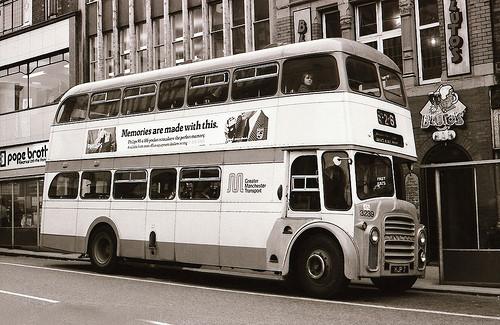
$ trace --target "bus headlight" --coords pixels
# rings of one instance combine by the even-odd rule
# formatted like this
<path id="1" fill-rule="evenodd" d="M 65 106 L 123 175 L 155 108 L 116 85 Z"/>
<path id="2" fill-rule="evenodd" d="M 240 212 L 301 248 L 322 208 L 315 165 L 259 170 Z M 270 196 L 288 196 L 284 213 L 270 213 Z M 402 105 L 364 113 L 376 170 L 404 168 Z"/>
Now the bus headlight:
<path id="1" fill-rule="evenodd" d="M 369 239 L 370 237 L 370 242 L 375 245 L 376 244 L 379 242 L 380 236 L 379 230 L 375 227 L 370 231 L 370 234 Z"/>
<path id="2" fill-rule="evenodd" d="M 420 232 L 418 238 L 418 242 L 420 247 L 425 247 L 426 245 L 426 234 L 424 230 L 423 230 L 421 231 Z"/>
<path id="3" fill-rule="evenodd" d="M 425 264 L 426 260 L 426 255 L 425 251 L 421 249 L 419 252 L 419 257 L 420 263 Z"/>

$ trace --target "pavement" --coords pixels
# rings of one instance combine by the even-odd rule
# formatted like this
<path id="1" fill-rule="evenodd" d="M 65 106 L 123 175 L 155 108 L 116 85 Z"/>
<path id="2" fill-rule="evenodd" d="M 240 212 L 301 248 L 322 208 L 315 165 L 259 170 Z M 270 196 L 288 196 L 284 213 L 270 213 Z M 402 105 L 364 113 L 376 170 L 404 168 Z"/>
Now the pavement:
<path id="1" fill-rule="evenodd" d="M 425 278 L 419 278 L 412 288 L 412 290 L 417 290 L 435 292 L 441 292 L 465 294 L 487 296 L 495 296 L 500 298 L 500 287 L 491 287 L 441 284 L 439 277 L 439 267 L 435 266 L 427 266 Z M 41 251 L 37 250 L 14 249 L 8 248 L 0 248 L 0 255 L 33 257 L 63 260 L 81 260 L 88 261 L 88 257 L 83 257 L 79 254 Z M 350 282 L 356 285 L 373 286 L 369 279 L 363 279 L 359 280 L 354 280 Z"/>

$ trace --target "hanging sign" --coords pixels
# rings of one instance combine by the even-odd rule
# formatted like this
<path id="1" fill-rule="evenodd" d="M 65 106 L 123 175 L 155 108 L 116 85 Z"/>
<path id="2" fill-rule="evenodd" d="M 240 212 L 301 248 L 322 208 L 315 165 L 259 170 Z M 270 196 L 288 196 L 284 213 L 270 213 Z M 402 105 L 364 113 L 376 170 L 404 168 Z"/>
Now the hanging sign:
<path id="1" fill-rule="evenodd" d="M 421 128 L 426 129 L 430 127 L 435 127 L 438 131 L 433 134 L 433 141 L 447 141 L 455 139 L 456 135 L 455 132 L 449 129 L 453 126 L 461 126 L 465 124 L 464 117 L 466 106 L 459 100 L 459 96 L 454 90 L 452 86 L 447 84 L 441 84 L 435 92 L 428 93 L 429 100 L 423 108 L 420 113 L 422 117 L 421 122 Z"/>
<path id="2" fill-rule="evenodd" d="M 467 13 L 466 0 L 444 0 L 445 32 L 447 66 L 448 76 L 452 76 L 471 73 L 470 64 L 469 43 L 468 30 Z"/>
<path id="3" fill-rule="evenodd" d="M 295 43 L 309 41 L 311 40 L 311 11 L 309 7 L 305 9 L 300 10 L 293 12 L 294 25 Z"/>

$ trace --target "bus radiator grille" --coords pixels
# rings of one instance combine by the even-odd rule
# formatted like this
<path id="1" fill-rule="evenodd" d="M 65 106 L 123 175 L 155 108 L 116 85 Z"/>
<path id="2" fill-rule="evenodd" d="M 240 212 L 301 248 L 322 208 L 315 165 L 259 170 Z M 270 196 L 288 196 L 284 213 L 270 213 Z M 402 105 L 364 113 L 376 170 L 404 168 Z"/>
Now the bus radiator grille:
<path id="1" fill-rule="evenodd" d="M 384 231 L 384 254 L 386 263 L 407 263 L 415 261 L 415 224 L 412 218 L 401 216 L 389 216 L 385 218 Z"/>

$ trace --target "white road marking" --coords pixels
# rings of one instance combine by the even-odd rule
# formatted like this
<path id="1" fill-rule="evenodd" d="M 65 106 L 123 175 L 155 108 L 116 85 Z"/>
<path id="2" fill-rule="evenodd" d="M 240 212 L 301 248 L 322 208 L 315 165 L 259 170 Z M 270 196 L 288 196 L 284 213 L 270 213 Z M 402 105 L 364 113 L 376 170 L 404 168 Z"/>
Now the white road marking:
<path id="1" fill-rule="evenodd" d="M 0 262 L 0 265 L 3 265 L 45 270 L 66 273 L 80 274 L 90 276 L 146 283 L 172 286 L 198 289 L 211 291 L 231 293 L 242 294 L 254 296 L 277 298 L 300 301 L 315 302 L 336 305 L 340 305 L 378 309 L 387 310 L 402 311 L 429 314 L 452 316 L 479 319 L 496 320 L 500 321 L 500 316 L 492 316 L 472 314 L 459 313 L 413 308 L 396 307 L 380 305 L 340 301 L 326 300 L 312 298 L 261 293 L 245 291 L 241 291 L 228 289 L 214 288 L 203 286 L 192 285 L 176 283 L 172 282 L 142 279 L 120 276 L 101 274 L 88 272 L 84 272 L 37 266 L 3 262 Z"/>
<path id="2" fill-rule="evenodd" d="M 161 322 L 149 320 L 139 319 L 137 320 L 143 322 L 150 324 L 157 325 L 172 325 L 172 324 Z"/>
<path id="3" fill-rule="evenodd" d="M 50 299 L 32 296 L 18 293 L 8 291 L 0 290 L 0 293 L 10 295 L 17 296 L 25 298 L 32 299 L 45 302 L 52 303 L 59 303 L 59 301 L 54 300 Z"/>

